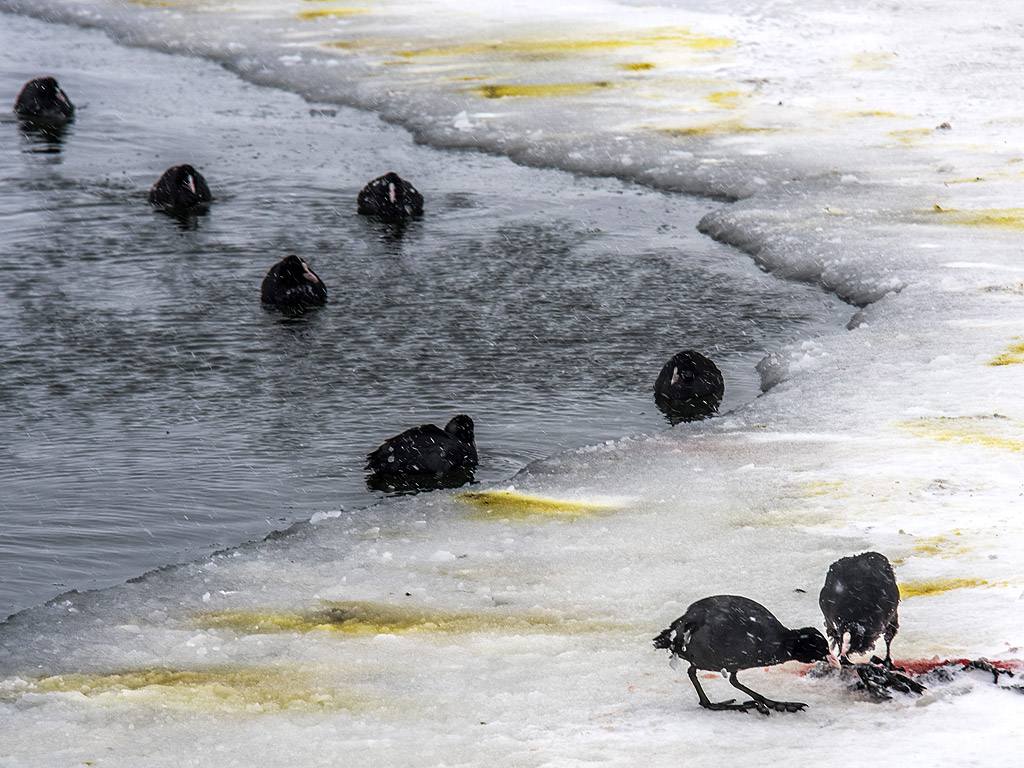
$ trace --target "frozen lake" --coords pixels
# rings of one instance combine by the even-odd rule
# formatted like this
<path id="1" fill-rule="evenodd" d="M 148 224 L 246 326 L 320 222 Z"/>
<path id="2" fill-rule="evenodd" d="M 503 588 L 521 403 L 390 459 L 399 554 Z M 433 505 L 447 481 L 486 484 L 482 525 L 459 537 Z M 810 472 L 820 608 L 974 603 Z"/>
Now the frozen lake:
<path id="1" fill-rule="evenodd" d="M 365 455 L 389 435 L 465 411 L 475 417 L 482 460 L 477 480 L 497 482 L 552 452 L 669 427 L 653 402 L 652 385 L 662 364 L 678 349 L 697 348 L 716 359 L 727 377 L 725 412 L 761 394 L 755 364 L 779 343 L 846 321 L 853 310 L 820 288 L 768 277 L 742 254 L 700 235 L 694 226 L 714 204 L 629 184 L 520 167 L 499 158 L 426 149 L 369 113 L 306 102 L 286 92 L 253 86 L 207 62 L 115 46 L 99 35 L 5 16 L 3 99 L 11 104 L 22 84 L 37 72 L 59 72 L 63 87 L 81 103 L 80 115 L 56 153 L 4 121 L 0 215 L 4 218 L 3 253 L 19 255 L 4 266 L 1 394 L 7 480 L 0 504 L 0 614 L 31 606 L 65 591 L 115 584 L 153 568 L 244 542 L 323 512 L 365 507 L 381 497 L 364 486 Z M 294 321 L 262 309 L 258 287 L 269 266 L 292 251 L 308 260 L 330 288 L 330 306 Z M 398 232 L 354 214 L 360 184 L 394 166 L 428 194 L 428 216 Z M 187 160 L 206 172 L 218 201 L 186 229 L 145 205 L 145 194 L 165 167 Z M 176 72 L 169 99 L 167 68 Z"/>

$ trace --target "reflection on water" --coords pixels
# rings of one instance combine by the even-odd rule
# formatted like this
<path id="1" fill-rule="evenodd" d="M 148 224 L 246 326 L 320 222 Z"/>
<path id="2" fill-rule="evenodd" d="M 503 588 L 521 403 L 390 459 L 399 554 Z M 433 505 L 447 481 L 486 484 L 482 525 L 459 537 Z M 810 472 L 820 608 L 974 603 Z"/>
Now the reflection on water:
<path id="1" fill-rule="evenodd" d="M 180 229 L 185 231 L 198 229 L 201 219 L 207 214 L 209 209 L 205 207 L 191 209 L 169 208 L 155 208 L 153 212 L 157 215 L 165 216 L 175 222 Z"/>
<path id="2" fill-rule="evenodd" d="M 17 120 L 24 141 L 23 152 L 42 154 L 58 154 L 61 150 L 66 137 L 70 133 L 72 124 L 66 121 L 56 121 L 41 119 L 21 118 Z"/>
<path id="3" fill-rule="evenodd" d="M 365 505 L 381 496 L 365 487 L 364 456 L 387 436 L 464 411 L 476 421 L 480 482 L 502 481 L 532 460 L 566 448 L 666 427 L 650 398 L 654 379 L 667 356 L 685 346 L 703 350 L 720 364 L 728 383 L 723 409 L 735 408 L 759 392 L 753 366 L 767 348 L 818 323 L 845 321 L 846 311 L 816 290 L 767 278 L 743 257 L 696 234 L 694 223 L 712 205 L 603 181 L 523 168 L 482 155 L 434 153 L 368 115 L 343 111 L 312 114 L 299 98 L 243 84 L 216 66 L 175 58 L 171 82 L 166 56 L 112 46 L 100 35 L 76 31 L 47 68 L 90 106 L 62 138 L 58 164 L 20 149 L 30 140 L 12 120 L 0 122 L 0 253 L 0 349 L 0 462 L 5 478 L 0 517 L 0 615 L 67 589 L 113 583 L 154 567 L 259 536 L 320 511 Z M 292 318 L 262 310 L 258 288 L 269 267 L 290 252 L 307 261 L 331 291 L 327 306 Z M 163 168 L 182 161 L 202 167 L 217 198 L 206 215 L 171 220 L 146 205 L 146 191 Z M 423 219 L 386 224 L 355 214 L 356 193 L 383 166 L 412 178 L 427 200 Z M 11 35 L 0 97 L 10 103 L 34 57 L 54 49 L 44 31 Z"/>

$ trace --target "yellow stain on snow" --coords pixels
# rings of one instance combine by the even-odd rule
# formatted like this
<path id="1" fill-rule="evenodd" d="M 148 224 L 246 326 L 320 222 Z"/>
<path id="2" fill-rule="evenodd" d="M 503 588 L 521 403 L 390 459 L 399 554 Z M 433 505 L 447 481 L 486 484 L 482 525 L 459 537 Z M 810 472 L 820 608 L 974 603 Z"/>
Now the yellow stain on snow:
<path id="1" fill-rule="evenodd" d="M 1024 208 L 983 209 L 969 210 L 961 210 L 953 208 L 944 208 L 936 204 L 929 212 L 943 224 L 958 226 L 987 228 L 1011 230 L 1024 230 Z"/>
<path id="2" fill-rule="evenodd" d="M 579 95 L 607 89 L 612 87 L 612 83 L 605 81 L 598 82 L 537 84 L 492 84 L 473 87 L 466 90 L 482 98 L 495 99 L 514 97 L 545 98 L 554 98 Z"/>
<path id="3" fill-rule="evenodd" d="M 898 584 L 901 599 L 913 597 L 934 595 L 960 589 L 964 589 L 993 586 L 987 580 L 975 578 L 946 578 L 944 579 L 930 579 Z"/>
<path id="4" fill-rule="evenodd" d="M 619 506 L 611 503 L 579 501 L 538 496 L 503 490 L 475 491 L 459 493 L 455 498 L 470 508 L 470 516 L 480 519 L 523 519 L 541 516 L 564 518 L 590 517 L 614 512 Z"/>
<path id="5" fill-rule="evenodd" d="M 688 138 L 704 136 L 739 134 L 769 133 L 776 132 L 776 128 L 765 126 L 753 126 L 734 119 L 708 122 L 685 127 L 661 128 L 654 129 L 664 135 L 674 138 Z"/>
<path id="6" fill-rule="evenodd" d="M 633 48 L 666 45 L 674 51 L 683 48 L 700 52 L 721 50 L 735 46 L 734 39 L 709 36 L 683 29 L 657 29 L 632 37 L 610 38 L 581 38 L 511 39 L 487 41 L 478 41 L 428 48 L 395 51 L 394 55 L 406 58 L 469 56 L 503 57 L 530 60 L 554 60 L 581 54 Z"/>
<path id="7" fill-rule="evenodd" d="M 916 554 L 928 556 L 955 557 L 970 551 L 969 547 L 964 544 L 962 540 L 958 541 L 956 537 L 962 537 L 962 533 L 958 529 L 947 535 L 938 535 L 930 537 L 916 538 L 913 543 L 913 549 Z"/>
<path id="8" fill-rule="evenodd" d="M 737 108 L 739 105 L 739 99 L 741 95 L 740 91 L 736 90 L 721 91 L 708 94 L 705 98 L 710 103 L 723 108 Z"/>
<path id="9" fill-rule="evenodd" d="M 368 696 L 337 690 L 335 686 L 321 688 L 313 684 L 311 676 L 301 670 L 264 667 L 244 667 L 223 666 L 199 670 L 155 668 L 107 673 L 57 675 L 31 679 L 14 678 L 0 683 L 0 699 L 16 699 L 29 694 L 62 694 L 108 706 L 139 705 L 167 709 L 257 713 L 330 709 L 365 710 L 379 705 Z"/>
<path id="10" fill-rule="evenodd" d="M 1024 341 L 1017 341 L 1010 345 L 1001 353 L 986 364 L 990 366 L 999 366 L 1020 364 L 1024 363 Z"/>
<path id="11" fill-rule="evenodd" d="M 1020 425 L 999 414 L 995 414 L 988 416 L 943 417 L 915 419 L 895 425 L 917 437 L 927 438 L 941 442 L 949 442 L 964 445 L 979 446 L 1017 453 L 1024 453 L 1024 432 Z"/>
<path id="12" fill-rule="evenodd" d="M 376 41 L 369 39 L 352 39 L 350 40 L 340 40 L 323 42 L 318 45 L 325 47 L 348 51 L 351 50 L 358 50 L 374 46 Z"/>
<path id="13" fill-rule="evenodd" d="M 826 496 L 849 495 L 840 492 L 844 490 L 844 483 L 841 481 L 814 481 L 799 484 L 800 495 L 804 497 L 817 497 Z"/>
<path id="14" fill-rule="evenodd" d="M 370 9 L 358 7 L 347 7 L 345 8 L 329 8 L 298 12 L 297 17 L 301 20 L 313 20 L 321 18 L 337 18 L 368 13 Z"/>
<path id="15" fill-rule="evenodd" d="M 934 133 L 934 128 L 917 128 L 915 129 L 905 129 L 890 131 L 889 135 L 893 137 L 903 145 L 910 146 L 916 143 L 921 139 Z"/>
<path id="16" fill-rule="evenodd" d="M 655 68 L 655 64 L 650 62 L 627 62 L 625 63 L 621 63 L 616 66 L 622 70 L 635 72 L 651 70 Z"/>
<path id="17" fill-rule="evenodd" d="M 891 66 L 897 55 L 893 52 L 863 52 L 849 57 L 851 61 L 851 65 L 853 69 L 876 71 L 887 69 Z"/>
<path id="18" fill-rule="evenodd" d="M 305 613 L 241 610 L 199 614 L 193 617 L 194 623 L 205 628 L 223 628 L 246 634 L 323 631 L 340 633 L 347 636 L 374 636 L 384 634 L 404 635 L 429 633 L 462 634 L 481 632 L 572 634 L 617 630 L 625 627 L 616 622 L 588 619 L 579 619 L 559 613 L 512 614 L 500 611 L 452 612 L 425 609 L 421 607 L 369 602 L 331 602 L 325 608 Z"/>
<path id="19" fill-rule="evenodd" d="M 910 116 L 883 110 L 860 110 L 840 113 L 840 117 L 853 119 L 870 118 L 909 119 L 911 119 Z"/>

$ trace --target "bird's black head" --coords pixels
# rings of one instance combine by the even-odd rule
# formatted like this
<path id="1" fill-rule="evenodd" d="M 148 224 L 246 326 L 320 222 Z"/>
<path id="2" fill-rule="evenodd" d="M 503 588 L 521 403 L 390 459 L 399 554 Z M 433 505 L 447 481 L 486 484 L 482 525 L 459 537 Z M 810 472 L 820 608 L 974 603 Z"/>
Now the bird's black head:
<path id="1" fill-rule="evenodd" d="M 209 192 L 204 178 L 194 167 L 188 164 L 183 164 L 169 169 L 172 184 L 180 188 L 200 201 L 206 201 L 209 197 Z"/>
<path id="2" fill-rule="evenodd" d="M 463 414 L 454 416 L 445 427 L 445 432 L 465 443 L 472 443 L 474 440 L 474 423 L 470 416 Z"/>
<path id="3" fill-rule="evenodd" d="M 73 118 L 74 106 L 59 85 L 57 80 L 51 76 L 45 76 L 28 81 L 23 87 L 15 103 L 15 112 L 25 118 L 53 119 L 57 120 Z"/>
<path id="4" fill-rule="evenodd" d="M 805 663 L 811 663 L 827 659 L 830 654 L 828 643 L 820 631 L 810 626 L 792 631 L 790 638 L 790 654 L 792 659 Z"/>
<path id="5" fill-rule="evenodd" d="M 279 273 L 288 283 L 300 285 L 307 281 L 314 284 L 319 282 L 318 278 L 308 266 L 305 262 L 295 255 L 289 255 L 280 262 L 280 268 Z"/>
<path id="6" fill-rule="evenodd" d="M 709 383 L 714 379 L 717 372 L 717 368 L 712 361 L 703 355 L 693 350 L 685 350 L 675 354 L 670 362 L 673 370 L 671 385 L 688 386 L 695 386 L 695 381 L 699 379 Z"/>

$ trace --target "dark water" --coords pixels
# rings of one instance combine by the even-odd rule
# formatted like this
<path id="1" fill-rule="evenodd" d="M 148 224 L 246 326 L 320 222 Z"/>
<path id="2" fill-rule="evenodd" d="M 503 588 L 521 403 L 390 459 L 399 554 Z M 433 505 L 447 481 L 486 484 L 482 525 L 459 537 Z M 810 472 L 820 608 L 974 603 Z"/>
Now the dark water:
<path id="1" fill-rule="evenodd" d="M 476 420 L 483 482 L 506 479 L 528 462 L 559 450 L 669 427 L 652 402 L 651 387 L 662 363 L 676 350 L 692 346 L 715 358 L 726 375 L 725 411 L 759 394 L 754 366 L 767 349 L 849 315 L 841 304 L 815 289 L 763 276 L 747 258 L 700 237 L 693 225 L 714 203 L 653 192 L 635 186 L 519 167 L 495 157 L 431 151 L 371 115 L 304 102 L 290 94 L 250 86 L 211 64 L 115 46 L 102 35 L 0 15 L 0 104 L 6 113 L 25 79 L 53 73 L 81 109 L 59 146 L 23 134 L 10 116 L 0 127 L 0 617 L 68 589 L 100 586 L 258 536 L 318 512 L 363 506 L 381 497 L 363 486 L 362 457 L 386 437 L 413 425 L 466 411 Z M 327 308 L 289 320 L 260 308 L 258 285 L 271 264 L 289 252 L 305 257 L 330 289 Z M 413 181 L 426 197 L 427 214 L 400 233 L 355 215 L 355 196 L 362 183 L 392 168 Z M 165 166 L 188 161 L 205 173 L 217 200 L 209 213 L 185 225 L 147 208 L 145 194 Z"/>

